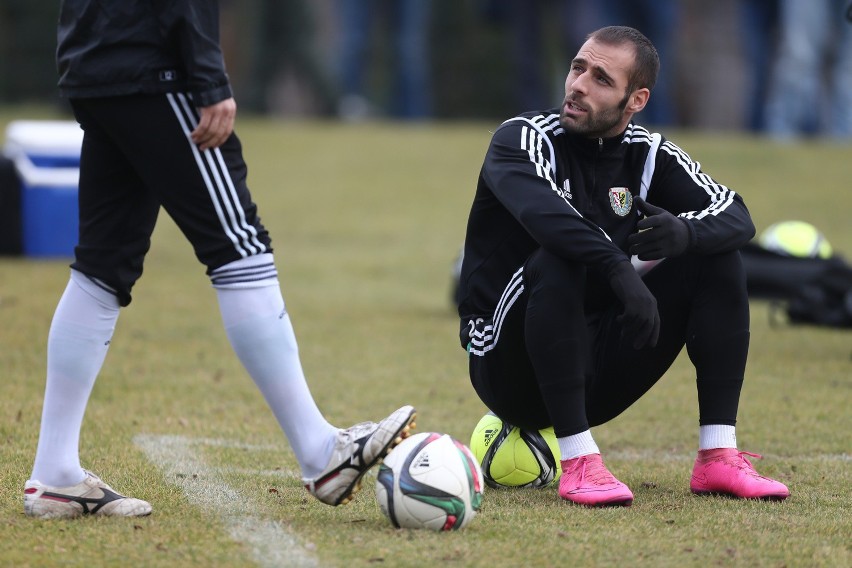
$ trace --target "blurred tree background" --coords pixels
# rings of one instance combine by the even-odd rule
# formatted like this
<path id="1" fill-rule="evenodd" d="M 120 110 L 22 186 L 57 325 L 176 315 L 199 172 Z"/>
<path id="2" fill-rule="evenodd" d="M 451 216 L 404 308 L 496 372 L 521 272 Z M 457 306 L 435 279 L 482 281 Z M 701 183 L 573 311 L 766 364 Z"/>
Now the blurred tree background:
<path id="1" fill-rule="evenodd" d="M 32 2 L 28 0 L 0 0 L 0 103 L 42 102 L 55 100 L 57 75 L 54 59 L 56 40 L 56 22 L 59 3 L 49 2 Z"/>

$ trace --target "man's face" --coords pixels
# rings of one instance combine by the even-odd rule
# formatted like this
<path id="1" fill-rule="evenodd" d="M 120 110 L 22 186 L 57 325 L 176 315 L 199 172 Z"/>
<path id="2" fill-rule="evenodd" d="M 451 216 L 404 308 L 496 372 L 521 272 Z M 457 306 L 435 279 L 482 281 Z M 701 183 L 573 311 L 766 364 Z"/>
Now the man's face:
<path id="1" fill-rule="evenodd" d="M 566 131 L 592 138 L 599 137 L 605 138 L 617 135 L 625 128 L 633 113 L 625 111 L 630 95 L 626 92 L 629 77 L 634 61 L 634 54 L 630 45 L 612 46 L 589 40 L 581 48 L 571 64 L 571 69 L 565 81 L 565 97 L 560 114 L 560 123 Z"/>

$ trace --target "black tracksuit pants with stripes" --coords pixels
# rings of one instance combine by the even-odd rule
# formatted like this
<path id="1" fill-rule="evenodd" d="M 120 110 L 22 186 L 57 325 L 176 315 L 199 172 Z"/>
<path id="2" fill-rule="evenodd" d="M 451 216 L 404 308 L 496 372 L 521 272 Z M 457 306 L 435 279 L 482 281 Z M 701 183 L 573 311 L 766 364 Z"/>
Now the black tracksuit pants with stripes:
<path id="1" fill-rule="evenodd" d="M 239 140 L 233 133 L 221 148 L 201 152 L 188 136 L 198 123 L 198 113 L 186 94 L 170 93 L 70 100 L 75 116 L 84 132 L 80 166 L 79 197 L 80 232 L 73 268 L 104 283 L 114 291 L 123 307 L 130 303 L 132 287 L 142 274 L 143 263 L 161 207 L 167 212 L 190 242 L 199 261 L 206 265 L 208 272 L 240 258 L 271 251 L 269 236 L 259 219 L 246 184 L 247 170 Z"/>
<path id="2" fill-rule="evenodd" d="M 685 345 L 696 370 L 700 424 L 735 424 L 749 343 L 749 310 L 745 275 L 739 251 L 707 256 L 689 255 L 662 261 L 642 278 L 657 300 L 661 326 L 657 347 L 634 350 L 631 337 L 624 337 L 617 318 L 621 311 L 620 302 L 613 296 L 605 279 L 583 265 L 568 263 L 540 249 L 528 259 L 521 273 L 523 291 L 504 316 L 494 348 L 478 355 L 471 353 L 469 360 L 471 381 L 481 400 L 503 420 L 526 429 L 538 429 L 553 425 L 557 436 L 569 436 L 613 419 L 639 399 L 662 377 Z"/>

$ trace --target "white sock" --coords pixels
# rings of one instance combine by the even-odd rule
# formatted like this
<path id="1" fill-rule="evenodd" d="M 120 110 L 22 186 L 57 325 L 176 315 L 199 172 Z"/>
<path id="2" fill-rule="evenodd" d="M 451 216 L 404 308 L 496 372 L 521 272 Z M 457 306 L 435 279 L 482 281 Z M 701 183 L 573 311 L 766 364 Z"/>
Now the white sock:
<path id="1" fill-rule="evenodd" d="M 590 430 L 585 431 L 571 436 L 557 438 L 560 450 L 562 461 L 576 458 L 585 455 L 600 453 L 599 449 L 592 437 Z"/>
<path id="2" fill-rule="evenodd" d="M 240 360 L 260 390 L 284 432 L 300 465 L 304 477 L 315 477 L 328 463 L 338 430 L 322 416 L 309 390 L 300 361 L 296 339 L 277 279 L 265 279 L 261 287 L 232 287 L 215 286 L 223 321 L 227 335 Z M 245 265 L 245 261 L 237 261 L 217 270 L 237 270 Z"/>
<path id="3" fill-rule="evenodd" d="M 737 448 L 735 426 L 714 424 L 716 425 L 704 425 L 700 426 L 699 435 L 699 450 L 703 450 L 721 448 Z"/>
<path id="4" fill-rule="evenodd" d="M 75 485 L 85 478 L 79 459 L 79 435 L 88 400 L 98 374 L 103 364 L 119 313 L 119 304 L 115 295 L 99 286 L 83 274 L 72 269 L 70 280 L 55 310 L 48 338 L 47 355 L 47 377 L 38 445 L 31 478 L 44 484 L 59 487 Z"/>

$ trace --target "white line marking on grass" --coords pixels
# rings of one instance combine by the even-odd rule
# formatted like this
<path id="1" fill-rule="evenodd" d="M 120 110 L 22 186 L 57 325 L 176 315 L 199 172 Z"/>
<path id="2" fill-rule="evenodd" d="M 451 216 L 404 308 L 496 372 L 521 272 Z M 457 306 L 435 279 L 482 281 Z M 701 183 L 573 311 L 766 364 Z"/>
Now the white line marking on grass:
<path id="1" fill-rule="evenodd" d="M 250 444 L 233 440 L 214 438 L 195 438 L 191 440 L 193 444 L 206 446 L 232 448 L 250 451 L 280 451 L 282 446 L 273 444 Z"/>
<path id="2" fill-rule="evenodd" d="M 301 480 L 301 474 L 295 471 L 278 469 L 272 470 L 264 470 L 226 466 L 217 468 L 217 471 L 224 473 L 243 475 L 263 476 L 268 477 L 275 477 L 283 479 L 294 479 Z"/>
<path id="3" fill-rule="evenodd" d="M 168 480 L 178 486 L 192 503 L 220 518 L 234 541 L 246 544 L 251 550 L 255 561 L 262 567 L 295 566 L 318 566 L 317 559 L 301 545 L 297 538 L 279 523 L 256 516 L 253 511 L 251 501 L 229 486 L 217 475 L 218 469 L 211 467 L 195 449 L 195 445 L 228 445 L 224 443 L 209 444 L 210 440 L 193 440 L 180 436 L 163 436 L 137 435 L 133 442 L 146 453 L 150 460 L 164 471 Z"/>

